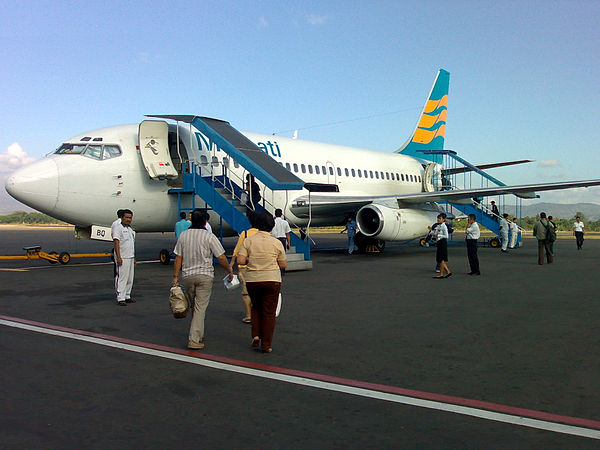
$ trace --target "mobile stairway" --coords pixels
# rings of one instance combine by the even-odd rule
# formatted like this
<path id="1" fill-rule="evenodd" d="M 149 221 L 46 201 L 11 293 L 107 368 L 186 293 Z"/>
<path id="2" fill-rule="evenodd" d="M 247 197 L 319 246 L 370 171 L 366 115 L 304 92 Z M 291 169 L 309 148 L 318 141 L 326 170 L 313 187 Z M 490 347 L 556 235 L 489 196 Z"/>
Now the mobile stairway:
<path id="1" fill-rule="evenodd" d="M 247 207 L 241 201 L 244 182 L 243 177 L 238 177 L 228 168 L 231 161 L 242 166 L 246 171 L 264 184 L 266 190 L 279 191 L 300 190 L 305 187 L 305 183 L 278 163 L 225 121 L 197 116 L 161 115 L 152 117 L 174 120 L 188 123 L 202 134 L 202 138 L 208 148 L 221 150 L 231 157 L 219 161 L 215 157 L 210 163 L 200 164 L 190 161 L 186 163 L 187 167 L 183 172 L 183 187 L 169 189 L 169 194 L 177 195 L 179 212 L 196 208 L 196 197 L 200 198 L 206 209 L 212 210 L 220 216 L 221 223 L 226 222 L 238 235 L 251 227 L 246 215 Z M 290 249 L 286 252 L 288 261 L 286 271 L 307 270 L 313 269 L 310 257 L 310 239 L 302 240 L 296 233 L 290 232 Z M 254 210 L 275 210 L 274 206 L 263 200 L 263 204 L 254 205 Z M 182 206 L 182 200 L 191 196 L 191 208 Z M 224 237 L 220 226 L 220 238 Z"/>
<path id="2" fill-rule="evenodd" d="M 506 186 L 504 183 L 460 157 L 452 150 L 422 151 L 433 156 L 433 161 L 441 163 L 444 168 L 445 176 L 438 179 L 434 178 L 433 182 L 437 189 L 443 190 L 460 188 L 467 189 L 481 187 L 489 187 L 490 183 L 497 186 Z M 496 235 L 487 240 L 486 245 L 496 248 L 501 246 L 500 224 L 501 216 L 494 213 L 489 205 L 483 202 L 483 198 L 475 198 L 469 203 L 457 203 L 445 202 L 447 206 L 447 212 L 455 209 L 466 215 L 475 214 L 478 223 Z M 519 218 L 521 223 L 522 199 L 515 195 L 515 211 L 513 215 Z M 506 212 L 510 208 L 505 201 L 505 195 L 497 195 L 499 211 Z M 518 224 L 517 246 L 522 246 L 522 235 L 523 229 Z"/>

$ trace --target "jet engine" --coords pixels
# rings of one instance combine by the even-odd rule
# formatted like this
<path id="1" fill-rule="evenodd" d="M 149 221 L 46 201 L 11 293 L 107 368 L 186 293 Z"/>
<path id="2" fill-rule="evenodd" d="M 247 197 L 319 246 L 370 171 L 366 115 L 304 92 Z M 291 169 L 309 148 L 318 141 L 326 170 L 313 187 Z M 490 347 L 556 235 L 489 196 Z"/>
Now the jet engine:
<path id="1" fill-rule="evenodd" d="M 378 204 L 369 204 L 361 208 L 357 213 L 356 220 L 359 229 L 362 234 L 366 236 L 387 241 L 401 241 L 413 239 L 421 237 L 427 233 L 427 227 L 436 221 L 436 218 L 440 211 L 406 208 L 394 208 Z"/>

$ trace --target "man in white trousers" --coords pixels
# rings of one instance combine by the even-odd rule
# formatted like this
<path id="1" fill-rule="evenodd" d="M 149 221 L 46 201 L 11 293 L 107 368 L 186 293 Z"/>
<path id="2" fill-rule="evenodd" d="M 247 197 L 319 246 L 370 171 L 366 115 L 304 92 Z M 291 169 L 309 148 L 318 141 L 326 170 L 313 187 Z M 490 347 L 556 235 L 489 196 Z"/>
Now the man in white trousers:
<path id="1" fill-rule="evenodd" d="M 517 243 L 518 235 L 518 230 L 517 219 L 515 216 L 512 221 L 509 225 L 510 235 L 510 241 L 509 248 L 514 249 Z"/>
<path id="2" fill-rule="evenodd" d="M 502 243 L 502 247 L 500 251 L 505 252 L 509 251 L 507 249 L 509 241 L 509 226 L 507 218 L 508 218 L 508 214 L 504 213 L 500 221 L 500 231 Z"/>
<path id="3" fill-rule="evenodd" d="M 115 254 L 115 286 L 117 298 L 117 302 L 119 306 L 125 306 L 129 303 L 135 303 L 135 300 L 130 297 L 134 279 L 134 268 L 136 263 L 135 256 L 135 233 L 131 227 L 133 215 L 132 210 L 124 209 L 120 226 L 116 226 L 112 236 L 113 238 Z"/>

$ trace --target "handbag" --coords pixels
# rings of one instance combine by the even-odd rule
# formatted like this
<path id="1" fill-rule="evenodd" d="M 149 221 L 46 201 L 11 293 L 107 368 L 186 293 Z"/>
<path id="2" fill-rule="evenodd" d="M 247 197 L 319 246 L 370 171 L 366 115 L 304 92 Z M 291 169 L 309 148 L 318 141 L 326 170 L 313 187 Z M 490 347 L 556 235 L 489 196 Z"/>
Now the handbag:
<path id="1" fill-rule="evenodd" d="M 171 311 L 173 314 L 174 318 L 184 318 L 186 317 L 189 306 L 188 300 L 182 287 L 178 285 L 170 287 L 170 291 L 169 302 Z"/>

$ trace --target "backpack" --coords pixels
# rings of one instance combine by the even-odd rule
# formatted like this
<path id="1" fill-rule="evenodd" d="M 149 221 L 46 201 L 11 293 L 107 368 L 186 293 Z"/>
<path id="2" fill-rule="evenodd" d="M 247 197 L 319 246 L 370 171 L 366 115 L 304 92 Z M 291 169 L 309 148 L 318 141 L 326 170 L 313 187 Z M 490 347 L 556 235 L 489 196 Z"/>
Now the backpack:
<path id="1" fill-rule="evenodd" d="M 447 231 L 448 229 L 448 234 L 452 234 L 454 232 L 454 228 L 453 227 L 450 223 L 446 223 Z"/>
<path id="2" fill-rule="evenodd" d="M 550 222 L 548 222 L 548 226 L 546 226 L 547 234 L 546 240 L 551 243 L 556 241 L 556 237 L 557 237 L 555 229 L 552 223 Z"/>

